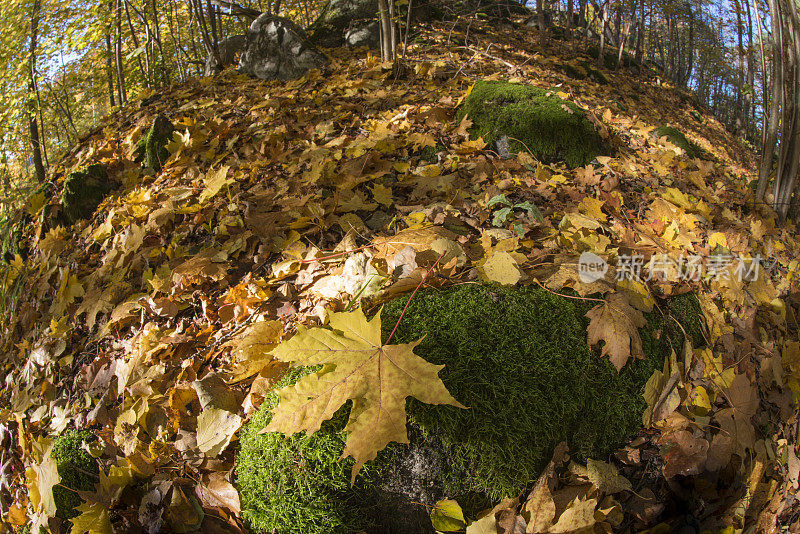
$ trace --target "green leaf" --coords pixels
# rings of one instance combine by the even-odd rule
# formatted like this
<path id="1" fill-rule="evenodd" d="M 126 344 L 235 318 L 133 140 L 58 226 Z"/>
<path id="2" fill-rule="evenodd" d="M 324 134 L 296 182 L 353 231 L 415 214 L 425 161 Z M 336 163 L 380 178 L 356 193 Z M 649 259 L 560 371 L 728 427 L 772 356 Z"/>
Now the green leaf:
<path id="1" fill-rule="evenodd" d="M 499 194 L 490 199 L 487 204 L 487 207 L 490 208 L 497 204 L 502 204 L 511 207 L 511 203 L 508 200 L 505 194 Z"/>
<path id="2" fill-rule="evenodd" d="M 463 530 L 466 526 L 466 522 L 461 507 L 455 500 L 449 499 L 444 499 L 437 502 L 431 511 L 430 516 L 434 529 L 440 532 L 457 532 Z"/>
<path id="3" fill-rule="evenodd" d="M 495 212 L 493 217 L 492 224 L 496 227 L 502 227 L 506 223 L 509 216 L 513 213 L 511 207 L 505 207 Z"/>

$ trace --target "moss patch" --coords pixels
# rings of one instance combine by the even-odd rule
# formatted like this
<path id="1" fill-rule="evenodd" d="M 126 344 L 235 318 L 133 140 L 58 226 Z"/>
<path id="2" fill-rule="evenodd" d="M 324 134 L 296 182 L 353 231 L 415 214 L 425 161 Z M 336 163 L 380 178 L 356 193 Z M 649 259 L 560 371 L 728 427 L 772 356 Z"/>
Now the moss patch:
<path id="1" fill-rule="evenodd" d="M 670 299 L 667 304 L 668 316 L 666 322 L 667 336 L 677 344 L 676 353 L 679 353 L 679 349 L 683 347 L 684 334 L 687 335 L 695 348 L 706 346 L 706 338 L 703 328 L 703 313 L 701 305 L 695 293 L 684 293 Z"/>
<path id="2" fill-rule="evenodd" d="M 352 458 L 340 460 L 345 440 L 343 429 L 349 410 L 349 403 L 343 407 L 310 438 L 301 433 L 288 438 L 278 433 L 258 433 L 268 425 L 278 401 L 278 395 L 271 391 L 255 416 L 240 431 L 240 447 L 236 460 L 236 478 L 241 498 L 242 516 L 252 530 L 258 532 L 268 532 L 317 534 L 358 532 L 369 525 L 370 519 L 365 512 L 371 501 L 371 488 L 375 482 L 376 464 L 371 461 L 359 475 L 354 486 L 350 488 L 350 475 L 353 464 Z M 276 390 L 293 383 L 310 370 L 294 370 L 277 385 Z"/>
<path id="3" fill-rule="evenodd" d="M 27 248 L 24 243 L 23 236 L 25 228 L 30 224 L 30 216 L 24 216 L 20 219 L 15 221 L 13 217 L 9 216 L 0 220 L 0 238 L 2 241 L 0 244 L 0 261 L 10 263 L 18 253 L 24 259 L 27 255 Z"/>
<path id="4" fill-rule="evenodd" d="M 521 492 L 542 471 L 559 441 L 568 440 L 571 453 L 580 459 L 605 457 L 638 430 L 645 404 L 640 391 L 654 370 L 663 365 L 664 348 L 660 340 L 649 340 L 648 359 L 630 362 L 620 374 L 586 344 L 586 313 L 592 304 L 556 296 L 536 287 L 515 289 L 477 285 L 467 285 L 440 292 L 423 292 L 414 297 L 395 337 L 399 344 L 426 336 L 415 352 L 430 362 L 446 365 L 440 376 L 453 395 L 470 409 L 465 411 L 447 407 L 432 407 L 410 400 L 408 410 L 425 435 L 439 438 L 451 452 L 452 470 L 446 493 L 454 496 L 477 491 L 496 499 Z M 405 303 L 403 299 L 386 305 L 383 326 L 391 329 Z"/>
<path id="5" fill-rule="evenodd" d="M 61 477 L 61 483 L 53 488 L 53 495 L 57 509 L 56 515 L 63 519 L 69 519 L 79 514 L 75 509 L 83 501 L 75 491 L 93 491 L 99 479 L 99 468 L 97 460 L 90 455 L 85 449 L 81 448 L 83 443 L 95 441 L 96 437 L 90 431 L 68 430 L 55 440 L 51 455 L 56 460 L 58 473 Z"/>
<path id="6" fill-rule="evenodd" d="M 531 151 L 535 157 L 545 162 L 565 161 L 570 167 L 586 165 L 599 155 L 603 154 L 604 149 L 599 135 L 582 110 L 576 104 L 561 99 L 554 92 L 528 85 L 496 81 L 481 81 L 476 83 L 459 112 L 458 117 L 459 122 L 466 114 L 473 123 L 471 133 L 474 138 L 481 137 L 489 144 L 493 144 L 506 135 L 510 139 L 509 148 L 514 152 L 527 149 Z"/>
<path id="7" fill-rule="evenodd" d="M 164 162 L 168 159 L 170 154 L 166 147 L 172 137 L 174 130 L 173 124 L 163 115 L 158 115 L 149 130 L 142 137 L 137 144 L 136 155 L 136 161 L 142 163 L 156 172 L 160 172 L 163 166 Z"/>
<path id="8" fill-rule="evenodd" d="M 101 164 L 94 164 L 81 171 L 71 173 L 65 180 L 61 198 L 64 218 L 70 225 L 81 219 L 86 219 L 91 217 L 100 203 L 114 188 L 114 184 L 110 181 L 105 169 Z"/>
<path id="9" fill-rule="evenodd" d="M 654 130 L 653 135 L 657 138 L 666 137 L 670 143 L 684 150 L 688 156 L 693 158 L 701 156 L 703 151 L 698 145 L 692 142 L 679 130 L 671 126 L 663 125 Z"/>

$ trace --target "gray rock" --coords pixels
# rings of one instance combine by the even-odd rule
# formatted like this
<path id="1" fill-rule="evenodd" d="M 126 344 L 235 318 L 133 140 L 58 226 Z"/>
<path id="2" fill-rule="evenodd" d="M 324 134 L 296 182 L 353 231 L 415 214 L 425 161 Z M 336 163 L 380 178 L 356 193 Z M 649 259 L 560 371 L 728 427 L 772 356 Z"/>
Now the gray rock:
<path id="1" fill-rule="evenodd" d="M 379 44 L 379 27 L 376 21 L 357 24 L 348 29 L 344 36 L 346 44 L 351 47 L 356 47 L 367 46 L 371 48 L 378 48 Z"/>
<path id="2" fill-rule="evenodd" d="M 304 31 L 290 20 L 268 14 L 261 14 L 251 25 L 247 33 L 247 42 L 238 65 L 244 72 L 263 80 L 291 80 L 303 76 L 308 70 L 322 67 L 327 64 L 328 59 L 310 43 Z"/>
<path id="3" fill-rule="evenodd" d="M 325 48 L 337 47 L 346 44 L 345 35 L 353 22 L 361 20 L 365 21 L 374 20 L 378 12 L 376 0 L 330 0 L 321 11 L 319 16 L 308 28 L 313 44 Z"/>
<path id="4" fill-rule="evenodd" d="M 223 40 L 218 44 L 220 61 L 218 63 L 213 53 L 207 56 L 204 75 L 209 76 L 220 71 L 226 67 L 236 63 L 236 56 L 242 52 L 246 45 L 246 35 L 240 34 L 231 36 Z"/>

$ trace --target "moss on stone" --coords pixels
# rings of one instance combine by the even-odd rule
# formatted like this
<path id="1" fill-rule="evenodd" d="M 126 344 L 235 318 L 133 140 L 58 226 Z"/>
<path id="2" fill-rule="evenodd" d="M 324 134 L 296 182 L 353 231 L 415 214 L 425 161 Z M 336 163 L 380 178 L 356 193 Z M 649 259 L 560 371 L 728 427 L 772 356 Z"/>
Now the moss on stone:
<path id="1" fill-rule="evenodd" d="M 358 531 L 369 526 L 370 519 L 365 512 L 371 500 L 371 488 L 375 482 L 376 464 L 371 461 L 357 477 L 354 487 L 350 488 L 350 475 L 353 464 L 352 458 L 340 460 L 345 440 L 343 429 L 349 410 L 349 403 L 344 406 L 310 438 L 301 433 L 287 438 L 279 433 L 259 433 L 271 420 L 272 410 L 278 403 L 278 395 L 273 391 L 267 397 L 258 411 L 240 432 L 240 446 L 236 459 L 236 480 L 241 498 L 242 516 L 252 531 L 307 534 L 348 533 Z M 275 390 L 293 383 L 310 370 L 295 369 L 276 385 Z"/>
<path id="2" fill-rule="evenodd" d="M 65 179 L 62 194 L 62 213 L 67 223 L 72 224 L 79 220 L 90 218 L 100 203 L 114 188 L 114 184 L 110 181 L 105 169 L 101 164 L 94 164 L 81 171 L 73 172 Z"/>
<path id="3" fill-rule="evenodd" d="M 607 359 L 601 358 L 586 344 L 586 314 L 592 304 L 556 296 L 538 288 L 508 288 L 468 285 L 440 292 L 422 292 L 415 296 L 395 336 L 398 344 L 426 336 L 415 352 L 430 362 L 446 365 L 440 376 L 452 394 L 470 410 L 430 406 L 410 400 L 409 413 L 425 435 L 441 440 L 450 451 L 452 468 L 445 493 L 455 496 L 473 492 L 484 493 L 494 499 L 519 493 L 539 475 L 559 441 L 567 440 L 572 454 L 580 459 L 604 457 L 625 442 L 639 427 L 645 404 L 640 391 L 654 370 L 661 367 L 665 353 L 663 343 L 642 331 L 649 350 L 647 359 L 631 361 L 619 375 Z M 390 303 L 384 310 L 384 327 L 391 329 L 407 299 Z"/>
<path id="4" fill-rule="evenodd" d="M 662 125 L 654 130 L 653 134 L 657 138 L 666 137 L 669 142 L 685 151 L 688 156 L 693 158 L 698 157 L 702 154 L 702 150 L 698 145 L 691 141 L 678 129 L 667 125 Z"/>
<path id="5" fill-rule="evenodd" d="M 599 135 L 582 110 L 573 103 L 559 98 L 554 92 L 528 85 L 496 81 L 478 81 L 458 113 L 459 122 L 466 114 L 473 123 L 471 133 L 475 138 L 482 137 L 488 144 L 493 144 L 506 135 L 510 139 L 509 148 L 514 152 L 527 149 L 537 158 L 545 162 L 565 161 L 570 167 L 584 166 L 605 151 Z"/>
<path id="6" fill-rule="evenodd" d="M 137 144 L 136 155 L 136 161 L 141 163 L 159 173 L 163 167 L 164 162 L 168 159 L 170 154 L 166 147 L 172 137 L 174 130 L 173 124 L 163 115 L 158 115 L 149 130 L 141 138 Z"/>
<path id="7" fill-rule="evenodd" d="M 56 515 L 63 519 L 69 519 L 79 514 L 75 509 L 83 501 L 75 491 L 93 491 L 99 479 L 99 466 L 97 460 L 81 447 L 84 442 L 92 442 L 97 439 L 90 431 L 68 430 L 54 441 L 51 455 L 57 462 L 57 471 L 61 478 L 61 483 L 53 487 L 53 495 L 57 510 Z"/>

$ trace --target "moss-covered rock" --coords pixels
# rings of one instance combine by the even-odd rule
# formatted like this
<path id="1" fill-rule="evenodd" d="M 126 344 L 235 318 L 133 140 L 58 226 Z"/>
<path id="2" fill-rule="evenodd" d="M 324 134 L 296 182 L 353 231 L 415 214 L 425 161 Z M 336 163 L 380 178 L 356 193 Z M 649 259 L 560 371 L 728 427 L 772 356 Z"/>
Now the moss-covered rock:
<path id="1" fill-rule="evenodd" d="M 56 515 L 63 519 L 69 519 L 79 514 L 75 509 L 83 501 L 75 491 L 93 491 L 99 479 L 99 466 L 97 460 L 91 456 L 87 450 L 82 448 L 83 442 L 90 443 L 97 439 L 90 431 L 68 430 L 54 441 L 51 455 L 57 462 L 57 471 L 61 478 L 61 483 L 53 487 L 53 495 L 57 510 Z"/>
<path id="2" fill-rule="evenodd" d="M 489 145 L 507 137 L 510 151 L 528 150 L 538 159 L 545 162 L 565 161 L 570 167 L 586 165 L 605 151 L 599 135 L 582 110 L 573 103 L 559 98 L 554 92 L 528 85 L 496 81 L 481 81 L 476 83 L 459 112 L 458 121 L 466 115 L 473 123 L 471 133 L 475 138 L 482 137 Z"/>
<path id="3" fill-rule="evenodd" d="M 63 216 L 66 222 L 70 224 L 82 219 L 87 219 L 91 217 L 100 203 L 115 187 L 115 183 L 109 179 L 105 167 L 99 164 L 93 164 L 80 171 L 73 172 L 65 178 L 61 199 Z"/>
<path id="4" fill-rule="evenodd" d="M 365 467 L 352 488 L 348 485 L 352 459 L 339 460 L 344 444 L 343 428 L 350 405 L 346 405 L 312 437 L 258 433 L 268 424 L 278 396 L 271 393 L 255 417 L 242 428 L 236 470 L 244 518 L 255 532 L 301 533 L 332 532 L 429 532 L 424 506 L 444 496 L 457 498 L 464 507 L 474 512 L 505 495 L 517 495 L 537 478 L 558 443 L 566 439 L 574 458 L 605 458 L 639 429 L 644 408 L 643 386 L 678 340 L 671 338 L 663 317 L 650 313 L 648 326 L 640 331 L 647 359 L 630 361 L 619 375 L 609 362 L 586 344 L 586 313 L 593 304 L 557 296 L 537 288 L 507 288 L 479 285 L 466 285 L 441 291 L 420 292 L 414 297 L 394 337 L 397 344 L 425 338 L 415 351 L 430 362 L 446 365 L 440 376 L 452 394 L 470 409 L 428 405 L 408 400 L 410 446 L 393 444 Z M 408 300 L 403 297 L 386 305 L 382 318 L 385 340 Z M 308 370 L 292 372 L 279 387 L 292 382 Z"/>
<path id="5" fill-rule="evenodd" d="M 558 443 L 566 439 L 574 456 L 581 459 L 603 457 L 622 444 L 639 426 L 645 404 L 640 391 L 654 370 L 661 367 L 665 353 L 661 340 L 652 341 L 647 359 L 631 361 L 619 375 L 607 359 L 601 358 L 586 344 L 586 313 L 592 306 L 578 300 L 559 297 L 538 288 L 507 288 L 470 285 L 439 292 L 423 292 L 414 297 L 395 335 L 398 344 L 425 337 L 415 351 L 429 362 L 446 365 L 440 376 L 454 397 L 470 408 L 465 410 L 429 406 L 410 400 L 409 413 L 425 435 L 442 440 L 451 453 L 452 476 L 445 492 L 454 496 L 472 492 L 484 493 L 495 499 L 522 491 L 529 482 L 536 479 Z M 391 329 L 405 304 L 405 298 L 385 306 L 383 324 Z"/>
<path id="6" fill-rule="evenodd" d="M 701 147 L 688 139 L 681 131 L 674 127 L 666 125 L 662 125 L 653 131 L 653 135 L 657 138 L 666 137 L 669 142 L 685 151 L 688 156 L 693 158 L 701 156 L 703 152 Z"/>
<path id="7" fill-rule="evenodd" d="M 152 169 L 156 172 L 160 172 L 163 166 L 164 162 L 168 159 L 170 154 L 166 147 L 172 137 L 174 130 L 174 126 L 165 115 L 158 115 L 153 124 L 142 137 L 137 144 L 135 161 L 142 163 L 147 167 Z"/>

